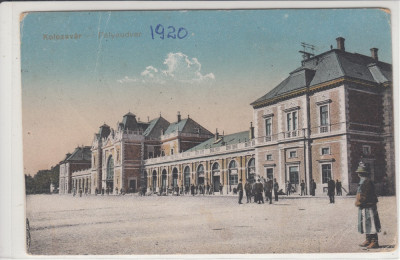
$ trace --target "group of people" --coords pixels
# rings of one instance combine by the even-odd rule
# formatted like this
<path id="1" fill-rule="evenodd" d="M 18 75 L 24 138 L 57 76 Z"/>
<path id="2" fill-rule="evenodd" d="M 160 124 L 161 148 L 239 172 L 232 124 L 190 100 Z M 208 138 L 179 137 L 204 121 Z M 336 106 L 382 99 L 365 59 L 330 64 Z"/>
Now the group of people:
<path id="1" fill-rule="evenodd" d="M 328 184 L 328 194 L 330 201 L 330 203 L 335 203 L 335 190 L 337 196 L 341 196 L 342 194 L 342 185 L 340 181 L 336 180 L 336 184 L 335 181 L 333 179 L 329 179 Z"/>
<path id="2" fill-rule="evenodd" d="M 237 187 L 237 191 L 239 194 L 239 199 L 238 203 L 242 205 L 243 193 L 243 189 L 246 193 L 247 203 L 251 203 L 252 197 L 254 197 L 254 202 L 259 204 L 264 203 L 264 195 L 267 202 L 269 201 L 270 204 L 272 204 L 272 190 L 274 193 L 275 201 L 278 201 L 279 185 L 276 181 L 276 179 L 269 179 L 261 181 L 258 177 L 257 181 L 252 183 L 247 179 L 243 188 L 242 179 L 240 179 Z"/>

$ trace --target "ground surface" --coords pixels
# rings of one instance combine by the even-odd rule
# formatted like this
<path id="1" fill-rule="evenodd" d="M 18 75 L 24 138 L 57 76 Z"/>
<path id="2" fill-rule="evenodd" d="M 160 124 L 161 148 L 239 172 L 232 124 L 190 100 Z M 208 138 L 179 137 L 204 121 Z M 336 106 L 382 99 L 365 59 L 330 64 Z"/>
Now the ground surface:
<path id="1" fill-rule="evenodd" d="M 284 199 L 272 205 L 266 204 L 249 204 L 237 205 L 237 197 L 221 196 L 195 196 L 166 197 L 152 196 L 147 197 L 127 196 L 90 196 L 81 198 L 64 195 L 33 195 L 27 197 L 27 216 L 30 222 L 32 240 L 30 254 L 99 254 L 103 255 L 124 254 L 200 254 L 293 253 L 366 252 L 357 245 L 364 241 L 364 235 L 357 233 L 357 209 L 354 205 L 354 198 L 338 197 L 335 204 L 329 204 L 327 197 L 319 198 Z M 381 248 L 373 251 L 389 252 L 394 250 L 397 241 L 396 202 L 395 197 L 379 197 L 378 209 L 382 225 L 382 231 L 379 235 Z"/>

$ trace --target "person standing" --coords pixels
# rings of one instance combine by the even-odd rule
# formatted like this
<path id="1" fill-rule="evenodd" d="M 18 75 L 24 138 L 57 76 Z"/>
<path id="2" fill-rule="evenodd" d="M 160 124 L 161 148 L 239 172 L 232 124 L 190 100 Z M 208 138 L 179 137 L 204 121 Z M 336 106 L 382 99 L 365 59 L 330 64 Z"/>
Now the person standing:
<path id="1" fill-rule="evenodd" d="M 240 204 L 244 204 L 240 201 L 242 201 L 243 195 L 243 190 L 242 179 L 240 179 L 237 187 L 237 190 L 239 194 L 239 199 L 238 203 Z"/>
<path id="2" fill-rule="evenodd" d="M 192 196 L 194 196 L 195 190 L 195 188 L 193 184 L 191 184 L 191 188 L 190 186 Z"/>
<path id="3" fill-rule="evenodd" d="M 311 181 L 310 187 L 310 191 L 312 196 L 315 196 L 316 184 L 313 178 Z"/>
<path id="4" fill-rule="evenodd" d="M 251 203 L 251 186 L 248 179 L 247 178 L 245 186 L 245 190 L 247 201 L 247 203 Z"/>
<path id="5" fill-rule="evenodd" d="M 273 183 L 272 179 L 268 179 L 268 180 L 266 184 L 266 200 L 270 199 L 269 200 L 270 204 L 272 204 L 272 195 Z"/>
<path id="6" fill-rule="evenodd" d="M 264 205 L 263 190 L 263 185 L 260 180 L 259 178 L 258 180 L 255 187 L 256 191 L 256 195 L 258 204 L 261 204 L 261 201 Z"/>
<path id="7" fill-rule="evenodd" d="M 101 195 L 104 196 L 105 191 L 104 188 L 104 186 L 101 191 Z"/>
<path id="8" fill-rule="evenodd" d="M 274 182 L 273 186 L 274 190 L 275 201 L 278 201 L 278 197 L 279 185 L 276 180 L 276 178 L 274 178 Z"/>
<path id="9" fill-rule="evenodd" d="M 288 181 L 287 188 L 287 196 L 289 196 L 291 192 L 292 186 L 290 181 Z"/>
<path id="10" fill-rule="evenodd" d="M 300 185 L 301 187 L 301 196 L 304 196 L 305 194 L 305 184 L 304 180 L 302 180 Z"/>
<path id="11" fill-rule="evenodd" d="M 335 192 L 335 181 L 332 179 L 331 178 L 328 182 L 328 194 L 330 201 L 330 203 L 335 203 L 335 198 L 334 200 Z"/>
<path id="12" fill-rule="evenodd" d="M 336 194 L 337 196 L 341 196 L 342 194 L 342 185 L 340 181 L 336 180 Z"/>
<path id="13" fill-rule="evenodd" d="M 355 205 L 359 208 L 358 213 L 358 231 L 362 234 L 366 233 L 366 240 L 359 246 L 363 247 L 367 247 L 368 249 L 375 248 L 379 248 L 378 237 L 377 233 L 381 231 L 381 225 L 377 208 L 377 203 L 378 201 L 373 181 L 369 177 L 369 173 L 366 168 L 363 162 L 360 162 L 357 170 L 356 171 L 360 178 L 360 180 L 357 191 Z"/>
<path id="14" fill-rule="evenodd" d="M 223 186 L 220 182 L 219 187 L 220 195 L 223 195 Z"/>

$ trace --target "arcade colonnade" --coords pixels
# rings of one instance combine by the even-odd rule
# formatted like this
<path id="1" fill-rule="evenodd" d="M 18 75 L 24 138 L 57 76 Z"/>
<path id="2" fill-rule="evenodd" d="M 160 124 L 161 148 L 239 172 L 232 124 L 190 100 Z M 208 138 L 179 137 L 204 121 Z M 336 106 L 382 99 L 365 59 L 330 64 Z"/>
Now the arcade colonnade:
<path id="1" fill-rule="evenodd" d="M 203 157 L 195 159 L 176 162 L 164 163 L 157 165 L 151 165 L 145 166 L 143 174 L 145 180 L 144 184 L 147 188 L 147 191 L 158 192 L 164 192 L 167 188 L 178 187 L 181 189 L 188 188 L 192 185 L 203 185 L 213 187 L 213 192 L 219 192 L 222 184 L 223 194 L 231 193 L 238 183 L 241 178 L 244 184 L 246 179 L 254 180 L 256 174 L 255 169 L 255 153 L 249 153 L 244 155 L 222 158 L 212 158 L 208 159 Z"/>

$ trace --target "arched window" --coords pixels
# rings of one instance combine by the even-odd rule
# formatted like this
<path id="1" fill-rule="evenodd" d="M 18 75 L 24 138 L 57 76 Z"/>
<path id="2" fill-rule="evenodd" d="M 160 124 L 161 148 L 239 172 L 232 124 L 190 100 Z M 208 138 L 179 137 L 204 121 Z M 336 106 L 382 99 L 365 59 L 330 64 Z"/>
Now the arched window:
<path id="1" fill-rule="evenodd" d="M 255 159 L 253 158 L 251 158 L 248 163 L 247 174 L 247 178 L 249 181 L 249 183 L 253 183 L 255 180 L 256 171 L 255 170 Z"/>
<path id="2" fill-rule="evenodd" d="M 237 185 L 238 183 L 238 173 L 237 164 L 235 160 L 232 160 L 229 164 L 229 185 Z"/>
<path id="3" fill-rule="evenodd" d="M 167 186 L 167 171 L 164 169 L 162 172 L 162 185 L 163 191 L 165 190 L 166 192 Z"/>
<path id="4" fill-rule="evenodd" d="M 154 169 L 152 176 L 152 185 L 153 191 L 155 191 L 157 186 L 157 173 Z"/>
<path id="5" fill-rule="evenodd" d="M 197 184 L 199 185 L 204 184 L 204 166 L 201 164 L 200 164 L 197 169 Z"/>
<path id="6" fill-rule="evenodd" d="M 184 186 L 190 186 L 190 170 L 189 166 L 186 166 L 184 170 Z"/>
<path id="7" fill-rule="evenodd" d="M 108 181 L 112 181 L 114 176 L 114 161 L 111 155 L 108 160 L 107 167 L 107 175 L 106 180 Z"/>
<path id="8" fill-rule="evenodd" d="M 220 191 L 221 178 L 220 177 L 220 166 L 217 162 L 212 165 L 212 177 L 213 191 L 218 192 L 216 191 Z"/>
<path id="9" fill-rule="evenodd" d="M 144 171 L 142 182 L 142 188 L 145 188 L 143 187 L 147 188 L 147 183 L 148 179 L 147 181 L 148 176 L 147 171 Z"/>
<path id="10" fill-rule="evenodd" d="M 172 183 L 173 187 L 177 187 L 178 185 L 178 172 L 177 168 L 174 168 L 172 174 L 172 181 L 173 181 Z"/>

